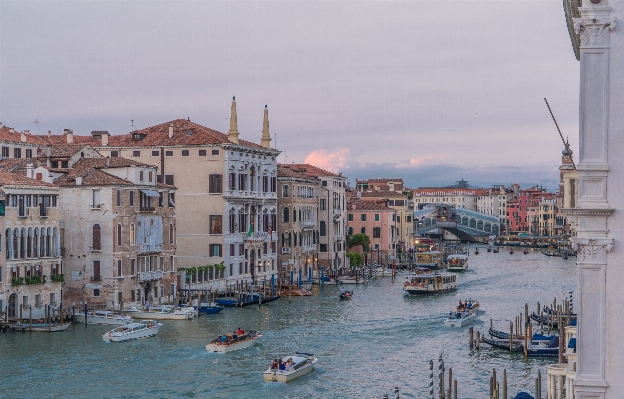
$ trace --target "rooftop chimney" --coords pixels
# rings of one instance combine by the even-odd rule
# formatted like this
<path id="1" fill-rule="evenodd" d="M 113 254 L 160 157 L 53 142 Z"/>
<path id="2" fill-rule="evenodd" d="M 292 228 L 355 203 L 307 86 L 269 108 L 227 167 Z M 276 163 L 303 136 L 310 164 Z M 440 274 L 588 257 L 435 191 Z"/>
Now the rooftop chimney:
<path id="1" fill-rule="evenodd" d="M 69 129 L 64 129 L 64 134 L 66 135 L 66 139 L 67 143 L 73 143 L 73 130 Z"/>
<path id="2" fill-rule="evenodd" d="M 228 132 L 228 140 L 233 143 L 238 144 L 239 142 L 238 137 L 240 133 L 239 132 L 237 126 L 237 117 L 235 97 L 233 97 L 231 108 L 230 127 L 230 128 Z"/>
<path id="3" fill-rule="evenodd" d="M 20 136 L 21 142 L 26 142 L 26 135 L 28 131 L 27 130 L 25 131 L 20 133 Z"/>
<path id="4" fill-rule="evenodd" d="M 101 139 L 101 145 L 103 146 L 107 146 L 109 141 L 109 136 L 108 132 L 102 132 Z"/>
<path id="5" fill-rule="evenodd" d="M 261 146 L 265 148 L 270 148 L 271 137 L 270 136 L 269 127 L 268 110 L 267 105 L 265 105 L 264 114 L 263 127 L 261 141 Z"/>
<path id="6" fill-rule="evenodd" d="M 14 133 L 14 129 L 12 128 L 10 128 L 9 131 L 10 134 L 13 134 Z"/>
<path id="7" fill-rule="evenodd" d="M 48 131 L 47 133 L 48 137 L 51 137 L 51 131 Z"/>
<path id="8" fill-rule="evenodd" d="M 170 123 L 168 130 L 168 137 L 171 138 L 172 138 L 174 134 L 174 130 L 173 123 Z"/>
<path id="9" fill-rule="evenodd" d="M 84 179 L 80 176 L 78 176 L 75 181 L 76 183 L 76 185 L 82 185 L 82 179 Z"/>
<path id="10" fill-rule="evenodd" d="M 0 128 L 3 128 L 4 126 L 2 122 L 0 122 Z"/>
<path id="11" fill-rule="evenodd" d="M 26 166 L 27 173 L 27 177 L 33 179 L 34 177 L 34 168 L 32 163 L 28 163 Z"/>

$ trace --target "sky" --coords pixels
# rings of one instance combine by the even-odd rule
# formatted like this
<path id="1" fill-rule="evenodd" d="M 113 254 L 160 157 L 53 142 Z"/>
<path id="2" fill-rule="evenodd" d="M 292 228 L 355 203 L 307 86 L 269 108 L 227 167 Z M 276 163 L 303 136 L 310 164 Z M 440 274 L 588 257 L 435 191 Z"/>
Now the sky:
<path id="1" fill-rule="evenodd" d="M 222 132 L 228 132 L 231 98 L 236 95 L 240 138 L 260 142 L 264 104 L 268 105 L 273 143 L 281 152 L 279 162 L 310 163 L 354 178 L 400 177 L 411 187 L 451 184 L 463 178 L 475 186 L 518 183 L 525 185 L 542 184 L 555 191 L 563 146 L 543 99 L 547 97 L 564 135 L 569 137 L 573 153 L 578 154 L 578 112 L 579 64 L 574 57 L 560 0 L 434 1 L 92 1 L 0 1 L 0 121 L 8 126 L 41 134 L 73 129 L 75 134 L 87 135 L 93 130 L 105 130 L 119 135 L 182 117 Z"/>

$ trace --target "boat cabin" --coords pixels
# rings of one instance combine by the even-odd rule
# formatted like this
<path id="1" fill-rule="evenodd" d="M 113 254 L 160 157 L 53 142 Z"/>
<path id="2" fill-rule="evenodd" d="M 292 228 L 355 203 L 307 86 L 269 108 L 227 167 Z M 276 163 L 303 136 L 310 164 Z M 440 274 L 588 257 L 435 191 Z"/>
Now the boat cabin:
<path id="1" fill-rule="evenodd" d="M 438 251 L 432 251 L 428 252 L 416 253 L 416 267 L 425 267 L 431 269 L 439 268 L 442 266 L 443 258 L 443 253 Z"/>

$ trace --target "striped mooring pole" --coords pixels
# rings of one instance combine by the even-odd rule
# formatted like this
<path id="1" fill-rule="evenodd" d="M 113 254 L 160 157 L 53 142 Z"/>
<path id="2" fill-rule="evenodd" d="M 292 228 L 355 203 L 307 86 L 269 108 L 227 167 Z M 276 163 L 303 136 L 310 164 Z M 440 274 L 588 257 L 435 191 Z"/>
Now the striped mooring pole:
<path id="1" fill-rule="evenodd" d="M 434 364 L 433 360 L 430 360 L 429 364 L 430 366 L 430 381 L 429 386 L 430 390 L 430 399 L 434 399 L 434 380 L 433 375 L 434 377 L 434 372 L 433 370 Z"/>
<path id="2" fill-rule="evenodd" d="M 566 316 L 569 317 L 573 312 L 573 293 L 571 290 L 569 293 L 570 315 Z"/>
<path id="3" fill-rule="evenodd" d="M 395 394 L 395 399 L 399 399 L 399 390 L 398 386 L 395 386 L 394 392 Z"/>
<path id="4" fill-rule="evenodd" d="M 440 384 L 439 391 L 440 389 L 439 394 L 441 398 L 443 397 L 444 393 L 444 370 L 443 351 L 441 347 L 440 348 L 440 353 L 438 361 L 439 367 L 439 386 Z"/>

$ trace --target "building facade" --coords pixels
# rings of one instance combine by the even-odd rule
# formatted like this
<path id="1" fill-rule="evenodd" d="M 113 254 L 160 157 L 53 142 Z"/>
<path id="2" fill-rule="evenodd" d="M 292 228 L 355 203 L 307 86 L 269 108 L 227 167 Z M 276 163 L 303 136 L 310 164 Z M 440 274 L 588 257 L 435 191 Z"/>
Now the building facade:
<path id="1" fill-rule="evenodd" d="M 355 234 L 366 234 L 370 240 L 370 252 L 368 261 L 386 265 L 392 263 L 396 258 L 396 245 L 398 241 L 398 230 L 396 224 L 397 214 L 396 210 L 388 206 L 388 200 L 363 200 L 355 198 L 349 201 L 347 205 L 347 235 L 351 236 Z"/>

